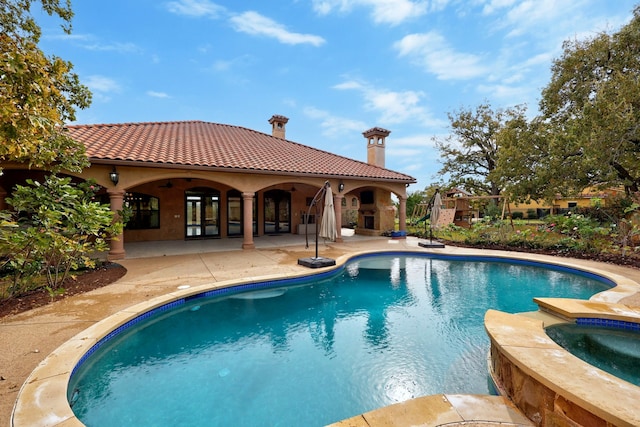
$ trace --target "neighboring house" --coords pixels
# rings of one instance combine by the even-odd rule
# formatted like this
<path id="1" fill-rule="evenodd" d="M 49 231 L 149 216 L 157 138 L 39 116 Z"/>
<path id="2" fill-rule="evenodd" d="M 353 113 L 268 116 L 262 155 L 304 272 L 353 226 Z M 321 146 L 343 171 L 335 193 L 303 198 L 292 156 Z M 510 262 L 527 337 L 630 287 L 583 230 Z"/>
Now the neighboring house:
<path id="1" fill-rule="evenodd" d="M 586 188 L 581 193 L 568 197 L 558 196 L 550 203 L 542 200 L 538 201 L 533 200 L 527 203 L 517 203 L 507 201 L 507 206 L 503 196 L 474 196 L 463 190 L 456 188 L 446 191 L 442 206 L 447 209 L 455 209 L 454 224 L 461 226 L 468 226 L 482 216 L 487 203 L 490 199 L 494 199 L 505 216 L 512 215 L 517 212 L 522 213 L 522 218 L 540 218 L 550 214 L 563 214 L 569 212 L 573 209 L 592 206 L 596 199 L 602 206 L 606 206 L 613 198 L 624 195 L 623 189 L 611 189 L 601 190 L 594 188 Z"/>
<path id="2" fill-rule="evenodd" d="M 399 201 L 400 230 L 404 230 L 406 221 L 406 186 L 417 181 L 413 177 L 384 168 L 385 140 L 390 132 L 379 127 L 364 131 L 367 147 L 367 163 L 361 162 L 286 140 L 285 133 L 288 117 L 273 115 L 269 121 L 272 126 L 272 135 L 237 126 L 198 121 L 83 125 L 67 126 L 72 138 L 85 145 L 91 166 L 79 174 L 70 174 L 79 179 L 93 179 L 102 186 L 105 199 L 115 212 L 129 206 L 133 215 L 122 236 L 111 241 L 109 259 L 125 258 L 124 242 L 229 238 L 243 238 L 243 248 L 254 248 L 253 237 L 281 233 L 304 233 L 304 219 L 314 196 L 328 180 L 333 191 L 336 216 L 345 225 L 354 221 L 357 233 L 375 235 L 395 228 L 395 210 L 391 198 L 393 192 Z M 42 177 L 42 172 L 28 170 L 22 164 L 7 164 L 0 179 L 0 208 L 5 208 L 4 199 L 16 184 L 22 184 L 27 178 Z M 310 223 L 316 223 L 315 209 L 311 209 Z"/>
<path id="3" fill-rule="evenodd" d="M 614 198 L 624 196 L 624 190 L 615 188 L 602 190 L 590 187 L 573 196 L 564 197 L 558 194 L 554 200 L 550 203 L 543 201 L 532 201 L 529 203 L 509 203 L 509 208 L 511 213 L 518 212 L 522 212 L 524 218 L 539 218 L 551 214 L 563 214 L 580 207 L 591 207 L 596 199 L 602 206 L 606 206 Z"/>

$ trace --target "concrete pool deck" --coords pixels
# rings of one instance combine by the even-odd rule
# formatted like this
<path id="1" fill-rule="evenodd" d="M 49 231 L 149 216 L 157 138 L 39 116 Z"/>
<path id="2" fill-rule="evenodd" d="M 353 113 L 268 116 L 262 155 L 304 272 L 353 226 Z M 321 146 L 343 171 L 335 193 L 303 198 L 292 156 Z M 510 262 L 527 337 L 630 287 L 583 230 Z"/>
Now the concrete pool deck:
<path id="1" fill-rule="evenodd" d="M 256 250 L 240 250 L 241 241 L 232 239 L 209 241 L 132 244 L 126 246 L 128 259 L 118 261 L 129 271 L 123 278 L 113 284 L 82 295 L 74 296 L 28 312 L 0 319 L 0 419 L 11 422 L 14 403 L 23 384 L 34 370 L 50 353 L 76 335 L 105 318 L 131 306 L 174 292 L 181 285 L 197 286 L 237 279 L 285 274 L 311 273 L 310 269 L 297 265 L 297 259 L 314 256 L 315 242 L 310 237 L 309 248 L 305 248 L 303 235 L 272 236 L 256 237 Z M 526 421 L 506 403 L 496 401 L 497 397 L 491 397 L 486 405 L 478 405 L 477 415 L 472 411 L 456 421 L 437 417 L 429 419 L 419 413 L 429 412 L 432 406 L 415 402 L 391 406 L 382 411 L 383 416 L 361 417 L 362 423 L 354 425 L 374 427 L 416 425 L 416 417 L 423 419 L 423 425 L 436 425 L 446 422 L 475 422 L 479 425 L 486 425 L 490 422 L 526 426 Z M 396 240 L 380 237 L 344 236 L 344 243 L 319 243 L 319 255 L 336 259 L 360 252 L 394 250 L 494 256 L 507 256 L 504 252 L 480 250 L 452 247 L 428 250 L 418 246 L 419 239 Z M 625 277 L 640 283 L 640 270 L 581 260 L 573 260 L 528 254 L 508 253 L 512 257 L 531 260 L 549 261 Z M 640 307 L 640 289 L 627 287 L 611 297 L 612 301 Z M 449 409 L 460 413 L 455 404 L 467 408 L 468 400 L 452 395 L 439 395 L 440 401 L 447 400 Z M 500 410 L 490 415 L 485 408 L 494 406 Z M 73 425 L 63 422 L 49 425 Z M 341 426 L 353 425 L 346 420 Z"/>

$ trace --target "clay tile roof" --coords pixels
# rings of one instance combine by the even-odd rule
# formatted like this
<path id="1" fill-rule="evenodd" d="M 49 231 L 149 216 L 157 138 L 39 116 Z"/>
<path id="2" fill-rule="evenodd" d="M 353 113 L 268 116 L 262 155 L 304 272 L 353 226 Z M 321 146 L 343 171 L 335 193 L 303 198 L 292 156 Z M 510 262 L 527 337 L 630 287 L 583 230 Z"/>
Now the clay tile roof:
<path id="1" fill-rule="evenodd" d="M 288 173 L 288 174 L 342 176 L 388 181 L 416 182 L 413 177 L 293 142 L 242 127 L 198 121 L 77 125 L 67 127 L 71 137 L 85 145 L 88 156 L 93 163 L 104 161 L 125 161 L 161 164 L 181 165 L 206 169 L 224 169 Z"/>

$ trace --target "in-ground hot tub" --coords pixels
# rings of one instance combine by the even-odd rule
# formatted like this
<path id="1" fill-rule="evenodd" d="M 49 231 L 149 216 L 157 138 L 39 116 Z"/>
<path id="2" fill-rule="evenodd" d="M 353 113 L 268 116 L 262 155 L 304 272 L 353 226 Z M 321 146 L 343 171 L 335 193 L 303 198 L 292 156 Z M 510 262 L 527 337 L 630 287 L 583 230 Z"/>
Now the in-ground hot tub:
<path id="1" fill-rule="evenodd" d="M 557 324 L 546 328 L 547 334 L 559 345 L 577 357 L 594 366 L 640 387 L 640 324 L 628 322 L 612 321 L 604 321 L 600 319 L 583 319 L 578 323 Z"/>
<path id="2" fill-rule="evenodd" d="M 534 298 L 540 311 L 513 315 L 489 309 L 485 317 L 485 327 L 491 341 L 489 368 L 494 382 L 502 395 L 509 398 L 526 416 L 540 426 L 567 425 L 571 424 L 595 426 L 640 426 L 640 413 L 637 409 L 637 403 L 640 399 L 640 387 L 617 376 L 584 361 L 552 340 L 544 326 L 560 323 L 590 323 L 637 330 L 640 326 L 640 310 L 608 301 L 618 301 L 620 295 L 636 292 L 637 284 L 620 284 L 625 281 L 619 279 L 618 287 L 593 297 L 591 301 L 556 298 Z M 604 346 L 626 358 L 635 352 L 624 343 L 625 338 L 592 338 L 588 339 L 603 351 Z"/>

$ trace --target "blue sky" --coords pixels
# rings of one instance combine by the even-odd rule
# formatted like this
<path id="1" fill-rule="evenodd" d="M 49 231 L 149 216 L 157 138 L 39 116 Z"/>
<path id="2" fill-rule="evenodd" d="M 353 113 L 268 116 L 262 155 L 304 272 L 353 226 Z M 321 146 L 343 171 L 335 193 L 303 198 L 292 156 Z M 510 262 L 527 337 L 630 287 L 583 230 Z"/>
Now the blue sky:
<path id="1" fill-rule="evenodd" d="M 603 31 L 613 32 L 630 21 L 636 0 L 239 0 L 135 0 L 74 1 L 73 35 L 64 35 L 56 20 L 41 16 L 37 19 L 43 28 L 41 49 L 73 63 L 74 70 L 94 94 L 91 108 L 77 112 L 77 124 L 198 120 L 242 126 L 270 134 L 269 118 L 274 114 L 288 116 L 287 139 L 366 162 L 366 142 L 361 132 L 378 126 L 392 131 L 387 139 L 386 167 L 415 177 L 419 181 L 408 189 L 417 192 L 435 181 L 440 165 L 432 137 L 446 137 L 450 125 L 446 113 L 472 108 L 487 100 L 495 109 L 526 103 L 531 114 L 536 114 L 540 90 L 549 82 L 551 61 L 561 55 L 563 40 L 589 37 Z"/>

